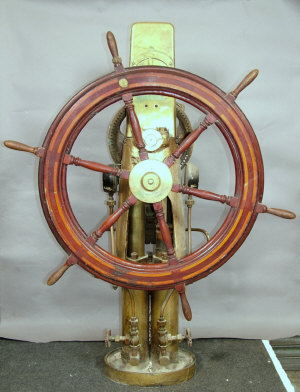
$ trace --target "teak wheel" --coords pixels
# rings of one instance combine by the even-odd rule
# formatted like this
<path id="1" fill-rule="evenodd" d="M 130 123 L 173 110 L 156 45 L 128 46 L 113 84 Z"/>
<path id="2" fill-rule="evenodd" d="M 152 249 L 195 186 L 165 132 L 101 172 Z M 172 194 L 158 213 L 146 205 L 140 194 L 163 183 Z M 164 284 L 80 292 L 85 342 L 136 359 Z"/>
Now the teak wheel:
<path id="1" fill-rule="evenodd" d="M 40 195 L 44 213 L 49 225 L 58 241 L 71 256 L 70 264 L 75 262 L 95 276 L 111 283 L 130 288 L 152 290 L 176 287 L 180 292 L 184 284 L 189 284 L 213 272 L 228 260 L 239 248 L 249 233 L 255 221 L 263 192 L 263 164 L 258 142 L 249 123 L 234 101 L 234 93 L 227 94 L 209 82 L 185 71 L 163 67 L 151 67 L 147 66 L 119 70 L 97 80 L 78 93 L 61 111 L 50 128 L 43 145 L 44 152 L 41 157 L 39 171 L 39 183 Z M 171 183 L 172 191 L 190 194 L 206 199 L 228 204 L 231 208 L 223 224 L 207 244 L 180 260 L 176 258 L 169 230 L 163 214 L 161 200 L 155 199 L 153 203 L 169 258 L 169 264 L 138 264 L 116 257 L 97 245 L 96 241 L 138 198 L 133 194 L 91 235 L 87 235 L 81 227 L 73 213 L 69 200 L 66 184 L 67 169 L 69 164 L 80 165 L 92 170 L 110 173 L 128 179 L 131 173 L 105 165 L 76 158 L 69 154 L 78 135 L 90 119 L 106 107 L 123 99 L 140 154 L 141 164 L 147 162 L 148 154 L 144 145 L 138 121 L 132 101 L 132 96 L 154 94 L 170 96 L 188 103 L 206 114 L 205 118 L 195 130 L 185 138 L 176 151 L 164 161 L 167 170 L 204 130 L 214 123 L 222 133 L 228 144 L 234 161 L 236 182 L 234 195 L 230 197 Z M 144 173 L 151 189 L 153 181 L 158 181 L 156 176 L 148 178 L 147 169 Z"/>

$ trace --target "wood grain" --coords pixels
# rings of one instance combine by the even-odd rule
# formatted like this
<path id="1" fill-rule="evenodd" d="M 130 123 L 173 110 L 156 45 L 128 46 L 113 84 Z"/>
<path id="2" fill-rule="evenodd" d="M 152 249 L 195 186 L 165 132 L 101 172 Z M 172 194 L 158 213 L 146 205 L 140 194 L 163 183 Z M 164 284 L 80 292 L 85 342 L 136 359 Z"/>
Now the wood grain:
<path id="1" fill-rule="evenodd" d="M 11 140 L 6 140 L 5 142 L 4 140 L 4 145 L 8 148 L 13 149 L 18 151 L 22 151 L 34 154 L 35 155 L 40 157 L 43 155 L 44 149 L 40 147 L 35 147 L 29 146 L 20 142 Z"/>
<path id="2" fill-rule="evenodd" d="M 192 317 L 192 313 L 191 308 L 186 295 L 185 289 L 185 285 L 179 285 L 175 287 L 178 292 L 180 297 L 183 313 L 186 319 L 186 320 L 191 321 Z"/>
<path id="3" fill-rule="evenodd" d="M 110 51 L 113 58 L 119 56 L 118 49 L 116 41 L 114 34 L 110 31 L 108 31 L 106 35 L 108 46 Z"/>
<path id="4" fill-rule="evenodd" d="M 258 69 L 254 69 L 248 74 L 246 76 L 230 94 L 234 96 L 234 98 L 237 98 L 240 93 L 250 84 L 251 84 L 258 75 L 259 71 Z"/>

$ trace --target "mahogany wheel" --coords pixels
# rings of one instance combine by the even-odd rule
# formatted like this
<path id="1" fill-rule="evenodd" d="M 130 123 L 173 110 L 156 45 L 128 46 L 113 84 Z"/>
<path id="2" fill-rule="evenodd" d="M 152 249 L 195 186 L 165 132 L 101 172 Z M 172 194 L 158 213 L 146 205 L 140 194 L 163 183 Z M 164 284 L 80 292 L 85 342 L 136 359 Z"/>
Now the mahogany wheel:
<path id="1" fill-rule="evenodd" d="M 45 151 L 40 160 L 39 173 L 39 187 L 41 202 L 46 219 L 54 235 L 63 248 L 71 255 L 70 264 L 75 262 L 98 278 L 127 288 L 153 290 L 164 289 L 176 287 L 180 292 L 180 287 L 198 280 L 213 272 L 223 264 L 236 252 L 248 235 L 257 217 L 257 205 L 262 200 L 263 190 L 263 164 L 259 146 L 251 126 L 242 112 L 231 97 L 206 80 L 188 72 L 172 68 L 147 66 L 131 68 L 112 73 L 93 82 L 74 96 L 58 115 L 51 126 L 43 144 Z M 89 120 L 106 107 L 120 100 L 124 100 L 140 152 L 141 160 L 147 159 L 147 153 L 144 147 L 138 122 L 132 103 L 132 96 L 154 94 L 170 96 L 190 104 L 207 115 L 204 121 L 183 141 L 179 147 L 165 162 L 168 167 L 185 151 L 210 124 L 215 123 L 228 143 L 234 162 L 236 182 L 234 195 L 230 197 L 173 184 L 172 191 L 185 193 L 227 204 L 231 206 L 228 214 L 220 228 L 207 244 L 178 261 L 172 246 L 170 233 L 165 221 L 159 201 L 154 204 L 169 258 L 169 264 L 137 264 L 113 255 L 96 244 L 97 239 L 137 200 L 133 195 L 91 235 L 86 234 L 74 215 L 69 201 L 66 183 L 67 168 L 69 164 L 79 165 L 93 170 L 109 172 L 127 179 L 129 173 L 104 165 L 75 158 L 69 154 L 77 137 Z M 128 80 L 128 86 L 121 88 L 119 80 Z"/>

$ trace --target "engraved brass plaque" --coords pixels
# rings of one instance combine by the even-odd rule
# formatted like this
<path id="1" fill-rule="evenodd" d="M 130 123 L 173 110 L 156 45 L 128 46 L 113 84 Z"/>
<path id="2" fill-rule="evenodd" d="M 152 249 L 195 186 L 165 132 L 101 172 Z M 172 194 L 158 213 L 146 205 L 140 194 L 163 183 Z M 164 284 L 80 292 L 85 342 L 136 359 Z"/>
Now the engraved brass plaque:
<path id="1" fill-rule="evenodd" d="M 166 23 L 150 23 L 136 23 L 132 25 L 131 33 L 130 56 L 130 66 L 149 66 L 147 65 L 174 67 L 174 28 L 172 24 Z M 174 98 L 156 95 L 143 95 L 145 96 L 134 97 L 133 101 L 136 113 L 138 117 L 142 131 L 146 131 L 150 129 L 167 128 L 170 137 L 175 137 L 175 102 Z M 132 136 L 130 124 L 127 128 L 127 136 L 130 137 Z"/>

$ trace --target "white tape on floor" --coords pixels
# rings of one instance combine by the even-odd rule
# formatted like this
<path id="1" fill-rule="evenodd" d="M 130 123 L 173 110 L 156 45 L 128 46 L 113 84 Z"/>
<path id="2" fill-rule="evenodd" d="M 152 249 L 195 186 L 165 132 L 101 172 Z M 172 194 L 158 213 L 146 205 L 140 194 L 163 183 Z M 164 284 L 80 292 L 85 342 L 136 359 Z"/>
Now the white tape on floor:
<path id="1" fill-rule="evenodd" d="M 271 345 L 268 340 L 261 340 L 264 345 L 270 357 L 279 376 L 286 389 L 287 392 L 295 392 L 295 390 L 288 377 L 286 373 L 276 355 Z"/>

